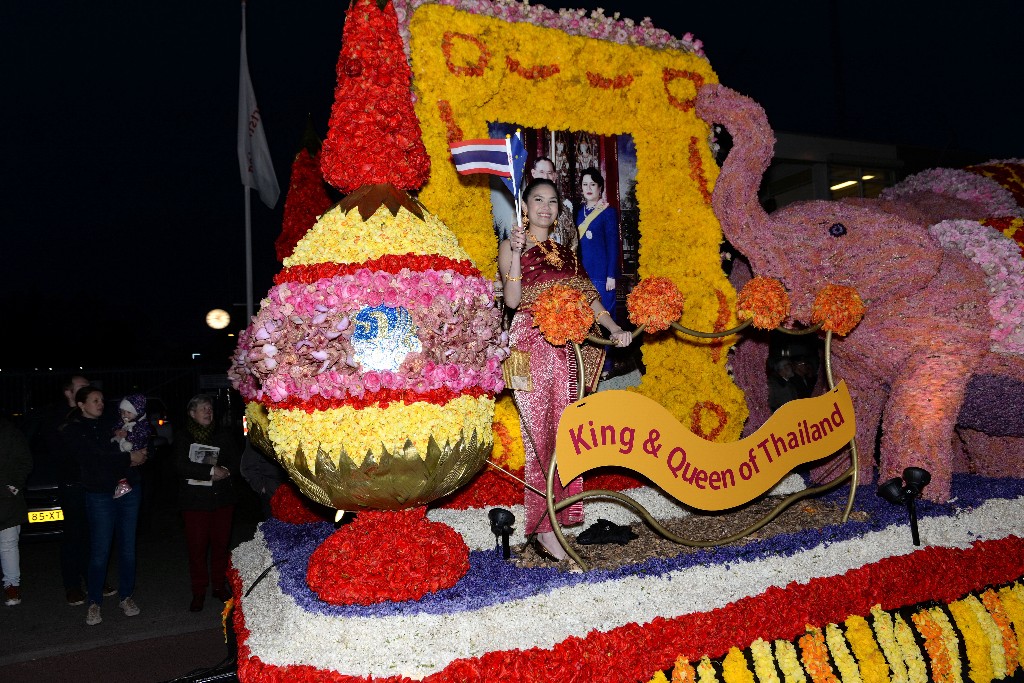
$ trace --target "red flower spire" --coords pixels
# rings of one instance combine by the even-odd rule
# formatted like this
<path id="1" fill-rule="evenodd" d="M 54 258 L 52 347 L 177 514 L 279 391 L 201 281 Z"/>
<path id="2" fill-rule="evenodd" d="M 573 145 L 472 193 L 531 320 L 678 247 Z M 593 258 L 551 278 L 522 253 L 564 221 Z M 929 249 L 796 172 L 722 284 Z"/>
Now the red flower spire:
<path id="1" fill-rule="evenodd" d="M 366 185 L 389 184 L 401 190 L 419 189 L 429 176 L 429 161 L 413 106 L 410 88 L 411 72 L 405 56 L 395 11 L 390 2 L 379 0 L 355 0 L 347 12 L 342 48 L 337 65 L 337 82 L 327 138 L 323 146 L 321 165 L 325 180 L 346 194 Z"/>

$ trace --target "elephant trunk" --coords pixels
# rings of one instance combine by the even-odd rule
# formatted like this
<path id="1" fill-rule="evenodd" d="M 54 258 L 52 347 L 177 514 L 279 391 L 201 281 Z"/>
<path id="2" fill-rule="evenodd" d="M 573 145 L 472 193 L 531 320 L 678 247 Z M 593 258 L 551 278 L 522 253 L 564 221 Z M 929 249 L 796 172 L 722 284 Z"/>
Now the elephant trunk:
<path id="1" fill-rule="evenodd" d="M 726 238 L 755 265 L 755 271 L 759 271 L 757 263 L 764 263 L 768 255 L 764 253 L 769 219 L 757 197 L 757 190 L 773 155 L 775 139 L 763 108 L 751 99 L 721 85 L 713 84 L 700 87 L 696 101 L 696 114 L 707 123 L 724 125 L 733 139 L 733 145 L 714 187 L 712 205 Z"/>

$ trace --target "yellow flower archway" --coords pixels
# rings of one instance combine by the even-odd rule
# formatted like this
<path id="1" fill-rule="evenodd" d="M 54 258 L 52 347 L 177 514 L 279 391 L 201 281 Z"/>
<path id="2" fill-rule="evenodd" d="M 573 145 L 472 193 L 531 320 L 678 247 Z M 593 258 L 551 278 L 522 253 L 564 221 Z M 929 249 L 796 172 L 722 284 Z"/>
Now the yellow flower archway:
<path id="1" fill-rule="evenodd" d="M 694 97 L 700 84 L 718 82 L 707 60 L 685 51 L 623 45 L 523 23 L 511 23 L 431 3 L 416 9 L 410 21 L 411 53 L 416 109 L 433 169 L 419 199 L 451 228 L 485 275 L 495 275 L 497 248 L 492 226 L 489 185 L 485 176 L 459 176 L 450 158 L 450 141 L 488 137 L 488 122 L 512 122 L 525 127 L 587 131 L 601 135 L 632 134 L 637 150 L 637 199 L 640 211 L 640 277 L 663 276 L 674 280 L 687 299 L 682 323 L 694 329 L 725 330 L 734 324 L 735 293 L 721 269 L 719 251 L 722 233 L 710 205 L 710 194 L 718 172 L 707 143 L 710 128 L 694 115 Z M 717 442 L 737 439 L 747 415 L 743 395 L 726 373 L 727 343 L 692 340 L 668 334 L 644 339 L 644 360 L 647 370 L 637 391 L 664 405 L 695 432 Z M 518 419 L 509 397 L 498 402 L 496 420 L 518 436 Z M 513 468 L 522 464 L 522 450 L 495 454 Z"/>

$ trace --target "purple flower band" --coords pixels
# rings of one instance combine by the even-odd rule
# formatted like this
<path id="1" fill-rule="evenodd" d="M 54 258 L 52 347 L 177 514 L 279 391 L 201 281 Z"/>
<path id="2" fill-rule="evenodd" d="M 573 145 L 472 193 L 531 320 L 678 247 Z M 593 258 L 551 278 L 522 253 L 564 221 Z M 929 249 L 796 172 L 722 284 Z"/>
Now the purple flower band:
<path id="1" fill-rule="evenodd" d="M 421 600 L 368 606 L 336 606 L 321 602 L 306 584 L 305 577 L 308 559 L 314 549 L 335 530 L 330 523 L 294 525 L 271 519 L 260 527 L 274 561 L 289 560 L 279 566 L 281 590 L 293 598 L 300 607 L 310 612 L 344 617 L 378 617 L 417 614 L 448 614 L 471 610 L 548 592 L 563 586 L 619 580 L 626 577 L 660 575 L 693 566 L 719 564 L 778 556 L 789 556 L 812 547 L 828 545 L 907 522 L 905 508 L 887 503 L 876 495 L 875 486 L 861 486 L 857 492 L 855 509 L 866 513 L 867 521 L 854 521 L 751 541 L 743 545 L 711 548 L 670 558 L 656 558 L 610 571 L 597 570 L 582 574 L 563 572 L 553 568 L 521 569 L 503 560 L 496 551 L 471 551 L 469 573 L 454 587 L 424 596 Z M 956 505 L 918 501 L 919 518 L 953 516 L 958 509 L 974 507 L 990 499 L 1012 499 L 1024 495 L 1024 479 L 993 479 L 963 474 L 954 476 L 952 492 Z M 843 506 L 848 492 L 841 488 L 821 498 L 822 502 Z M 487 524 L 486 516 L 481 510 L 481 524 Z"/>

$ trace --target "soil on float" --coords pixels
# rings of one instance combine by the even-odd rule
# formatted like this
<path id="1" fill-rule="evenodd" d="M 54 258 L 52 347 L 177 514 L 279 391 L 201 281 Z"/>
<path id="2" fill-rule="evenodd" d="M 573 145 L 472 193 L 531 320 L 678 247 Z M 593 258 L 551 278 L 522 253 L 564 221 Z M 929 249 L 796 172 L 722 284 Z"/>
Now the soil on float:
<path id="1" fill-rule="evenodd" d="M 668 558 L 703 550 L 699 548 L 674 543 L 659 535 L 639 520 L 629 526 L 639 537 L 624 544 L 579 545 L 572 536 L 567 536 L 570 545 L 591 569 L 612 569 L 640 562 L 650 558 Z M 695 512 L 687 517 L 660 523 L 677 536 L 693 540 L 706 541 L 726 538 L 748 527 L 771 512 L 779 501 L 768 499 L 754 502 L 742 508 L 725 513 Z M 829 525 L 841 523 L 845 504 L 807 500 L 796 502 L 760 529 L 744 538 L 725 545 L 743 545 L 751 540 L 769 538 L 781 534 L 792 533 L 806 529 L 819 529 Z M 573 561 L 555 562 L 540 557 L 530 544 L 513 549 L 512 563 L 520 567 L 558 567 L 568 571 L 577 567 Z M 572 528 L 572 532 L 580 533 L 598 520 L 591 514 L 581 526 Z M 869 518 L 866 512 L 854 510 L 850 520 L 865 521 Z"/>

